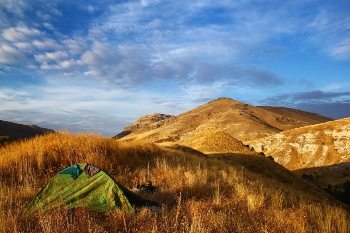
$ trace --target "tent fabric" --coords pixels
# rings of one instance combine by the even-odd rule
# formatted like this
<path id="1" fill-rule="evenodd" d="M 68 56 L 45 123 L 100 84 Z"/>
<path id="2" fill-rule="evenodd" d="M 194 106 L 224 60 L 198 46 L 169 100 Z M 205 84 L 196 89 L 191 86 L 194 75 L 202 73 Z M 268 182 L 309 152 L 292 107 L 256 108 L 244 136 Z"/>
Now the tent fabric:
<path id="1" fill-rule="evenodd" d="M 101 170 L 93 170 L 98 172 L 91 176 L 86 173 L 86 164 L 78 164 L 60 171 L 43 187 L 37 195 L 30 203 L 28 207 L 28 214 L 38 211 L 44 211 L 60 207 L 74 208 L 79 207 L 86 207 L 94 211 L 103 212 L 119 208 L 130 213 L 134 212 L 134 207 L 149 206 L 158 206 L 158 203 L 144 199 L 130 191 L 120 184 L 114 181 L 108 174 Z"/>
<path id="2" fill-rule="evenodd" d="M 81 169 L 79 164 L 75 165 L 74 165 L 70 167 L 64 169 L 58 172 L 58 174 L 69 174 L 73 179 L 77 179 L 78 176 L 83 172 L 82 169 Z"/>
<path id="3" fill-rule="evenodd" d="M 100 171 L 100 169 L 92 165 L 88 164 L 84 167 L 86 168 L 84 169 L 87 174 L 88 178 L 89 178 L 96 174 Z"/>

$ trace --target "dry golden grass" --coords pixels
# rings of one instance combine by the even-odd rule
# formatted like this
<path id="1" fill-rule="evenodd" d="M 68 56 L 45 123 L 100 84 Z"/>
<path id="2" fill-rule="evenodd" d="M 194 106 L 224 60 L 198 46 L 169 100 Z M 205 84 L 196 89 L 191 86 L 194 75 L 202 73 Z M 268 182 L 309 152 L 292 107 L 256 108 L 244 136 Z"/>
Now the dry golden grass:
<path id="1" fill-rule="evenodd" d="M 190 147 L 203 153 L 236 153 L 253 154 L 257 154 L 253 149 L 247 148 L 244 144 L 233 137 L 222 131 L 212 129 L 207 130 L 203 130 L 192 135 L 181 139 L 178 143 L 182 145 Z"/>
<path id="2" fill-rule="evenodd" d="M 153 144 L 138 142 L 121 142 L 92 135 L 73 135 L 65 133 L 42 136 L 29 140 L 11 144 L 0 149 L 0 232 L 349 232 L 349 213 L 341 205 L 334 203 L 325 194 L 296 177 L 282 167 L 265 158 L 252 156 L 230 155 L 204 156 L 161 148 Z M 149 179 L 161 190 L 154 195 L 147 197 L 164 204 L 157 213 L 144 209 L 138 210 L 136 214 L 130 215 L 120 211 L 105 213 L 95 213 L 85 209 L 59 209 L 41 215 L 26 217 L 22 215 L 26 205 L 46 182 L 60 169 L 79 162 L 87 162 L 102 168 L 121 183 L 130 188 Z"/>

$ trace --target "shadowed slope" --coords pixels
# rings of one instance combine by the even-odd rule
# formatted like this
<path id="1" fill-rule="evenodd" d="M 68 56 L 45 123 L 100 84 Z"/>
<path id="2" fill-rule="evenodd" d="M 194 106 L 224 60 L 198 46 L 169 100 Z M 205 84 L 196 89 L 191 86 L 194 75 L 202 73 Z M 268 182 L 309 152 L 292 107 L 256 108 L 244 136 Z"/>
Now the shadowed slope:
<path id="1" fill-rule="evenodd" d="M 48 129 L 39 127 L 34 125 L 26 125 L 9 122 L 0 120 L 0 136 L 4 136 L 8 137 L 12 139 L 18 139 L 34 137 L 34 136 L 43 134 L 51 132 L 53 132 L 53 130 Z"/>
<path id="2" fill-rule="evenodd" d="M 300 169 L 293 172 L 308 181 L 323 189 L 338 199 L 350 205 L 350 162 L 346 163 L 341 163 L 328 166 Z"/>

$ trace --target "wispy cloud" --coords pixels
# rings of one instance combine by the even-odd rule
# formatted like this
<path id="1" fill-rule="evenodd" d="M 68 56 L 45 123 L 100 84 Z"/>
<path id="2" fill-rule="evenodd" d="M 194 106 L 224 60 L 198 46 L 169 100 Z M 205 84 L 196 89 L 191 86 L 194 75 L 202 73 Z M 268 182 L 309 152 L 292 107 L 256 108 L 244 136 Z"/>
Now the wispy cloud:
<path id="1" fill-rule="evenodd" d="M 315 91 L 299 92 L 287 94 L 283 94 L 274 96 L 275 97 L 267 98 L 265 101 L 272 103 L 277 103 L 277 102 L 289 105 L 297 103 L 300 101 L 331 101 L 335 98 L 347 97 L 348 99 L 350 96 L 350 91 L 346 92 L 327 92 L 319 90 L 313 90 Z"/>
<path id="2" fill-rule="evenodd" d="M 285 94 L 276 95 L 272 97 L 266 99 L 261 102 L 264 104 L 278 106 L 286 106 L 298 108 L 310 111 L 319 113 L 326 116 L 334 118 L 342 118 L 350 116 L 350 91 L 340 92 L 333 92 L 317 90 L 312 91 L 291 93 Z"/>
<path id="3" fill-rule="evenodd" d="M 350 59 L 350 39 L 349 41 L 350 33 L 350 19 L 349 12 L 345 11 L 328 11 L 322 10 L 317 13 L 307 26 L 310 41 L 330 56 L 336 59 L 346 60 Z"/>

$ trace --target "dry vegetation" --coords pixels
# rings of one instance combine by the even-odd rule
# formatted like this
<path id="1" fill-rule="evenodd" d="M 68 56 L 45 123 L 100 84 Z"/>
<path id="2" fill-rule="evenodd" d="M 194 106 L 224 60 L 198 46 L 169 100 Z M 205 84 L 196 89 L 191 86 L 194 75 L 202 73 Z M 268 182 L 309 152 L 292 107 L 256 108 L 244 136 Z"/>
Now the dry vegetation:
<path id="1" fill-rule="evenodd" d="M 222 131 L 216 131 L 212 129 L 210 130 L 205 130 L 201 131 L 189 136 L 182 139 L 178 142 L 179 144 L 190 147 L 203 153 L 236 153 L 253 154 L 257 154 L 255 151 L 245 146 L 244 144 L 233 137 Z"/>
<path id="2" fill-rule="evenodd" d="M 263 157 L 235 155 L 207 156 L 161 148 L 153 144 L 138 142 L 122 142 L 91 135 L 71 135 L 67 133 L 44 135 L 27 141 L 10 144 L 0 149 L 0 232 L 349 232 L 349 212 L 322 192 L 298 178 L 279 165 Z M 161 191 L 150 197 L 164 205 L 157 213 L 142 209 L 132 216 L 119 211 L 104 213 L 96 213 L 83 209 L 68 210 L 62 209 L 36 216 L 26 217 L 22 215 L 26 205 L 42 186 L 60 169 L 79 162 L 87 162 L 102 168 L 118 181 L 129 188 L 150 179 Z"/>

